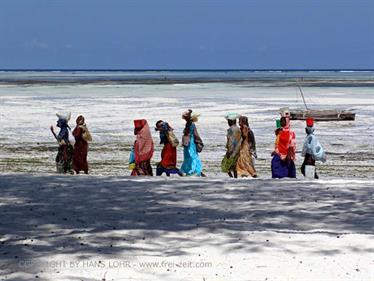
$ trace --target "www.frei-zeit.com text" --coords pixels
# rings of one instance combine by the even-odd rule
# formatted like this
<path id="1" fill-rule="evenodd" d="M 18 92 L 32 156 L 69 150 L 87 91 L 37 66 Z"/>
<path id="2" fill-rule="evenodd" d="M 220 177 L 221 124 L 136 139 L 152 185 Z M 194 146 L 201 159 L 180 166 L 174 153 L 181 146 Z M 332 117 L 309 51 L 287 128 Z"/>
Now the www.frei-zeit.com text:
<path id="1" fill-rule="evenodd" d="M 40 268 L 51 269 L 67 269 L 65 268 L 75 269 L 82 268 L 80 269 L 99 268 L 197 268 L 212 268 L 213 266 L 212 262 L 202 261 L 170 261 L 166 260 L 154 261 L 138 261 L 122 260 L 119 259 L 115 260 L 87 260 L 77 261 L 55 260 L 42 262 L 38 261 L 28 260 L 20 260 L 17 266 L 26 268 L 36 266 Z"/>

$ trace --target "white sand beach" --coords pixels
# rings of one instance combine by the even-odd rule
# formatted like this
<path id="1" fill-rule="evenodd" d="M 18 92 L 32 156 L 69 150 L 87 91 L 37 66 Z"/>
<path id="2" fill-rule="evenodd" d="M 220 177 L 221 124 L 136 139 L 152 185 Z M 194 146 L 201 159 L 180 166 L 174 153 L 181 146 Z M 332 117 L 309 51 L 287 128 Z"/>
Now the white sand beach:
<path id="1" fill-rule="evenodd" d="M 192 178 L 184 179 L 151 178 L 139 179 L 125 177 L 65 176 L 17 174 L 1 174 L 0 179 L 1 184 L 0 207 L 1 218 L 0 267 L 1 280 L 101 280 L 267 280 L 373 280 L 374 252 L 373 248 L 374 226 L 372 217 L 374 193 L 372 180 L 323 180 L 315 181 L 293 180 L 221 180 Z"/>

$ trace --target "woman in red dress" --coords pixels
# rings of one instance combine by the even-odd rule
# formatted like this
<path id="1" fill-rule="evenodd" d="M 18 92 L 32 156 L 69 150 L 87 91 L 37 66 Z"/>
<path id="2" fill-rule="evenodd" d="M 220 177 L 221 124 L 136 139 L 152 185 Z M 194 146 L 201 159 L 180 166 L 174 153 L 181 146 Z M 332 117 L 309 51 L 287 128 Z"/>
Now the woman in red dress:
<path id="1" fill-rule="evenodd" d="M 161 153 L 161 162 L 157 165 L 156 174 L 157 176 L 161 176 L 164 172 L 168 177 L 171 174 L 178 174 L 179 176 L 183 176 L 183 174 L 177 167 L 177 146 L 179 142 L 175 137 L 173 133 L 173 128 L 170 127 L 168 123 L 161 120 L 159 120 L 156 124 L 155 130 L 160 132 L 160 144 L 163 144 L 164 146 Z"/>
<path id="2" fill-rule="evenodd" d="M 76 118 L 76 126 L 72 133 L 75 139 L 74 149 L 73 156 L 73 167 L 74 171 L 78 174 L 82 171 L 86 174 L 88 174 L 88 164 L 87 160 L 88 148 L 88 142 L 93 140 L 86 126 L 85 122 L 85 118 L 81 115 Z"/>
<path id="3" fill-rule="evenodd" d="M 296 178 L 295 157 L 296 159 L 296 136 L 294 132 L 290 128 L 290 121 L 289 117 L 282 116 L 280 122 L 281 128 L 278 128 L 275 132 L 277 137 L 276 138 L 275 149 L 272 153 L 273 158 L 271 164 L 272 174 L 272 178 L 282 178 L 287 177 L 292 178 Z"/>

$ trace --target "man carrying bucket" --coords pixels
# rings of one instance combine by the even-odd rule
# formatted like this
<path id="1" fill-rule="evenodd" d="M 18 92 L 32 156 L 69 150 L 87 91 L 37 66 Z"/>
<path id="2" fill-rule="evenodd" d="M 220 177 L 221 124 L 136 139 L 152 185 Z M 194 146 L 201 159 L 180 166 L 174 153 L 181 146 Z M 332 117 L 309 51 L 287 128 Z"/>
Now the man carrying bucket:
<path id="1" fill-rule="evenodd" d="M 306 121 L 306 126 L 305 130 L 307 135 L 304 141 L 302 155 L 304 159 L 301 169 L 302 174 L 307 178 L 313 178 L 317 179 L 319 178 L 316 171 L 315 164 L 316 160 L 318 161 L 325 162 L 326 158 L 325 153 L 320 143 L 317 138 L 314 134 L 314 122 L 313 118 L 308 118 Z"/>

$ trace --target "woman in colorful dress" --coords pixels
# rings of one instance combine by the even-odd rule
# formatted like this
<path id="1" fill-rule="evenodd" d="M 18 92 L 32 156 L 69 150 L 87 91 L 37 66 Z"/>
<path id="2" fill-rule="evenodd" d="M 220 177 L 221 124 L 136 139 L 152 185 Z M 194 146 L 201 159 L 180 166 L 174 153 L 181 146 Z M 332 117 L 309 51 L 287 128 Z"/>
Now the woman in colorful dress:
<path id="1" fill-rule="evenodd" d="M 188 176 L 194 175 L 201 176 L 205 176 L 202 170 L 202 163 L 199 157 L 199 153 L 201 152 L 203 147 L 203 143 L 199 135 L 195 124 L 198 120 L 199 114 L 194 114 L 191 109 L 187 110 L 182 116 L 182 117 L 186 122 L 185 128 L 183 132 L 182 143 L 184 147 L 184 160 L 181 168 L 181 172 Z"/>
<path id="2" fill-rule="evenodd" d="M 272 178 L 282 178 L 287 177 L 292 178 L 296 178 L 296 170 L 294 161 L 296 157 L 295 155 L 296 151 L 296 136 L 294 132 L 290 128 L 290 122 L 289 117 L 282 116 L 280 122 L 281 128 L 276 130 L 276 135 L 277 139 L 275 145 L 275 149 L 272 153 L 273 158 L 271 163 L 272 173 Z"/>
<path id="3" fill-rule="evenodd" d="M 227 173 L 231 177 L 237 178 L 237 169 L 236 171 L 238 156 L 239 158 L 239 154 L 241 143 L 241 131 L 237 125 L 236 121 L 239 116 L 237 113 L 228 113 L 225 117 L 228 123 L 229 128 L 227 130 L 226 153 L 221 163 L 222 172 Z"/>
<path id="4" fill-rule="evenodd" d="M 256 152 L 255 140 L 253 132 L 249 127 L 248 118 L 245 116 L 241 116 L 239 119 L 239 124 L 241 132 L 241 139 L 242 139 L 240 147 L 239 157 L 237 161 L 236 167 L 237 175 L 240 177 L 257 177 L 256 171 L 254 165 L 254 159 Z"/>
<path id="5" fill-rule="evenodd" d="M 168 177 L 171 174 L 177 174 L 180 176 L 184 176 L 177 167 L 177 147 L 179 143 L 178 139 L 175 136 L 173 132 L 173 128 L 166 122 L 159 120 L 156 124 L 155 130 L 160 132 L 160 144 L 164 144 L 161 154 L 161 162 L 158 163 L 156 171 L 156 175 L 161 176 L 164 172 Z"/>
<path id="6" fill-rule="evenodd" d="M 88 164 L 87 160 L 88 148 L 88 142 L 92 141 L 91 135 L 85 123 L 85 118 L 81 115 L 79 115 L 76 120 L 76 126 L 72 133 L 75 139 L 73 158 L 73 169 L 78 175 L 82 170 L 86 174 L 88 174 Z"/>
<path id="7" fill-rule="evenodd" d="M 71 117 L 70 112 L 67 116 L 59 115 L 61 114 L 56 114 L 58 118 L 57 124 L 56 126 L 60 128 L 59 134 L 56 134 L 52 125 L 50 128 L 51 132 L 57 141 L 59 145 L 58 152 L 55 160 L 56 162 L 56 168 L 58 173 L 73 173 L 72 168 L 73 148 L 69 140 L 69 132 L 70 128 L 68 122 Z"/>
<path id="8" fill-rule="evenodd" d="M 144 118 L 139 120 L 134 120 L 134 133 L 136 136 L 136 140 L 134 143 L 134 162 L 135 166 L 132 171 L 131 176 L 153 176 L 152 168 L 150 162 L 154 152 L 154 146 L 152 137 L 150 129 L 148 123 Z"/>

